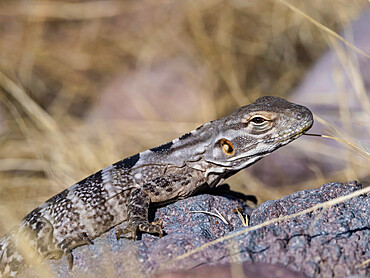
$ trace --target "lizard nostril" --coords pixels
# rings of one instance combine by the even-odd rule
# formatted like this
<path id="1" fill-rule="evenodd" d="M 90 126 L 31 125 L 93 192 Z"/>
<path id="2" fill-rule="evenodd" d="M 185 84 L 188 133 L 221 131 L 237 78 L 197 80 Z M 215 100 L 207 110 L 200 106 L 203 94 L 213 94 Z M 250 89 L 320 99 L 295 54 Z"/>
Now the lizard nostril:
<path id="1" fill-rule="evenodd" d="M 296 115 L 296 119 L 299 120 L 301 120 L 303 116 L 302 115 L 301 113 L 297 113 Z"/>

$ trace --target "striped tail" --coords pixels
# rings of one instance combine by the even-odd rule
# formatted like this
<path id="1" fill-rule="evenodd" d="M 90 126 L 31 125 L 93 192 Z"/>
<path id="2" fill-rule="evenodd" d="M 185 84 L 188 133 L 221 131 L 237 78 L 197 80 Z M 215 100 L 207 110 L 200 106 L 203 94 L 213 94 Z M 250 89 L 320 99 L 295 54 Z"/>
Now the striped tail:
<path id="1" fill-rule="evenodd" d="M 18 252 L 13 241 L 15 232 L 11 231 L 0 239 L 0 277 L 3 278 L 14 277 L 24 268 L 25 264 L 23 256 Z"/>

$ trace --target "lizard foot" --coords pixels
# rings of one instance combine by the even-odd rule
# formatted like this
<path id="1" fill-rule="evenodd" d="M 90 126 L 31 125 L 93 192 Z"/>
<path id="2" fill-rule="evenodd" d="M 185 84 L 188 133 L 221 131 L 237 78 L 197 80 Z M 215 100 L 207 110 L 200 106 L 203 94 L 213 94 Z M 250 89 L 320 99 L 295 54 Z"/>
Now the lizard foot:
<path id="1" fill-rule="evenodd" d="M 124 229 L 118 228 L 116 230 L 116 236 L 118 241 L 120 237 L 120 236 L 129 233 L 131 233 L 132 237 L 130 237 L 134 240 L 136 240 L 137 233 L 138 231 L 153 234 L 158 234 L 160 238 L 163 237 L 162 221 L 159 218 L 151 223 L 143 221 L 138 221 L 130 224 L 125 228 Z"/>

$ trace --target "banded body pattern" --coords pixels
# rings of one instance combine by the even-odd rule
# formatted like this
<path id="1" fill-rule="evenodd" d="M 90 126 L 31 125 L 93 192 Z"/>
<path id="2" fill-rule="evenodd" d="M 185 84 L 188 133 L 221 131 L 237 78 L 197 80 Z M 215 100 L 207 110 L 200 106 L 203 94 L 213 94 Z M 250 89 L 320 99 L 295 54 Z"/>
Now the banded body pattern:
<path id="1" fill-rule="evenodd" d="M 298 138 L 312 126 L 313 122 L 312 114 L 307 108 L 276 97 L 262 97 L 251 104 L 240 108 L 229 116 L 207 123 L 188 133 L 168 143 L 134 155 L 111 165 L 99 171 L 51 198 L 30 213 L 15 227 L 0 240 L 0 277 L 13 277 L 33 261 L 48 259 L 57 259 L 66 254 L 71 267 L 73 263 L 72 249 L 84 244 L 91 244 L 93 239 L 122 222 L 126 223 L 126 229 L 116 229 L 117 238 L 129 232 L 135 240 L 137 231 L 164 235 L 160 221 L 148 223 L 148 209 L 152 203 L 164 203 L 189 196 L 203 188 L 216 186 L 228 177 L 247 167 L 275 150 Z"/>

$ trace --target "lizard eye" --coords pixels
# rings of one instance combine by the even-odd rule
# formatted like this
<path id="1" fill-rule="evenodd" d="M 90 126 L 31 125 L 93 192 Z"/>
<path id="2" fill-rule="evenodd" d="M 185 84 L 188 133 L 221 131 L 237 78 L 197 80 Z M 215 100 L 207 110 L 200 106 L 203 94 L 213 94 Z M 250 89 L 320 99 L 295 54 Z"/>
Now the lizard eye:
<path id="1" fill-rule="evenodd" d="M 229 155 L 233 155 L 235 151 L 233 146 L 230 141 L 229 141 L 226 139 L 221 139 L 220 142 L 222 148 L 225 154 Z"/>
<path id="2" fill-rule="evenodd" d="M 267 120 L 262 117 L 258 116 L 255 117 L 253 117 L 250 121 L 258 125 L 259 124 L 261 124 L 265 122 Z"/>

